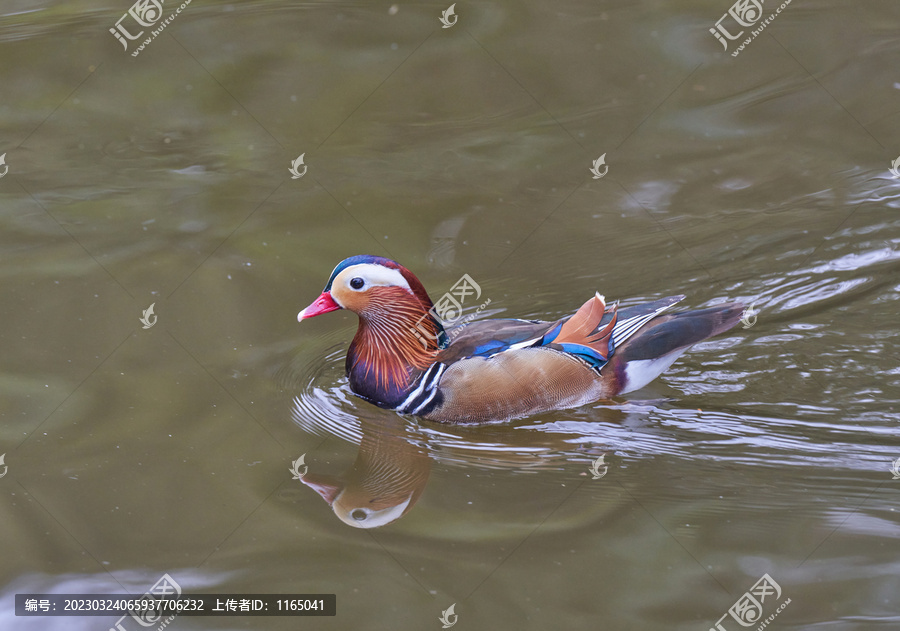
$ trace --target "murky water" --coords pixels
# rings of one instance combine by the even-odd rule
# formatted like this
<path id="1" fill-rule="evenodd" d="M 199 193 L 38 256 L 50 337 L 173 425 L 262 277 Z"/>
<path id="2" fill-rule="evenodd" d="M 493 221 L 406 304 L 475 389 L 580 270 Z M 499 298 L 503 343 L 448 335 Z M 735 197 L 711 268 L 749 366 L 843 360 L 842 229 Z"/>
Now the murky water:
<path id="1" fill-rule="evenodd" d="M 766 573 L 781 591 L 764 593 L 763 618 L 790 600 L 770 625 L 782 629 L 893 629 L 900 625 L 900 482 L 890 470 L 900 456 L 897 304 L 900 299 L 900 179 L 888 170 L 900 151 L 900 9 L 889 3 L 790 4 L 734 57 L 710 33 L 729 3 L 459 3 L 444 29 L 440 5 L 192 2 L 134 57 L 147 35 L 123 45 L 110 32 L 129 5 L 8 0 L 0 11 L 0 252 L 2 256 L 0 455 L 0 628 L 108 630 L 116 618 L 16 618 L 11 610 L 15 592 L 142 593 L 167 572 L 188 593 L 337 593 L 336 618 L 176 618 L 171 629 L 437 629 L 451 604 L 459 629 L 675 629 L 744 628 L 729 614 L 751 588 Z M 684 292 L 686 308 L 742 299 L 759 311 L 755 322 L 697 346 L 651 386 L 620 400 L 482 428 L 447 427 L 400 417 L 354 398 L 343 374 L 343 357 L 357 321 L 344 311 L 297 325 L 296 312 L 316 297 L 336 262 L 358 252 L 390 256 L 413 270 L 436 298 L 469 273 L 490 303 L 477 317 L 555 318 L 572 311 L 596 290 L 626 305 Z M 138 320 L 152 303 L 151 329 Z"/>

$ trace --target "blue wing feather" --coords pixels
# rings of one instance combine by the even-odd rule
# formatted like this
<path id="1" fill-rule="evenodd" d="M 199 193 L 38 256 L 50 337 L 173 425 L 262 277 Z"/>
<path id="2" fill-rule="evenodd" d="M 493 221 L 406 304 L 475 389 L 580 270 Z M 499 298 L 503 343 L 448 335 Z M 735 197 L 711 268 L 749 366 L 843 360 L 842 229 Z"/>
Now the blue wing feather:
<path id="1" fill-rule="evenodd" d="M 541 341 L 540 345 L 542 346 L 547 345 L 553 342 L 559 334 L 565 321 L 561 321 L 544 335 Z"/>
<path id="2" fill-rule="evenodd" d="M 551 347 L 581 358 L 597 370 L 603 367 L 608 361 L 609 354 L 605 357 L 597 351 L 588 347 L 578 344 L 568 343 L 550 345 Z"/>

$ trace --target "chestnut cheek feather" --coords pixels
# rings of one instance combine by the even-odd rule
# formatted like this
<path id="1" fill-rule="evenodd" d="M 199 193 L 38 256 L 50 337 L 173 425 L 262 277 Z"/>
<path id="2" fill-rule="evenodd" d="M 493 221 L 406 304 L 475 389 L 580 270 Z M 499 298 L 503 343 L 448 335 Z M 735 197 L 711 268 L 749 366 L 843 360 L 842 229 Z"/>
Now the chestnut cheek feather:
<path id="1" fill-rule="evenodd" d="M 344 308 L 358 314 L 365 310 L 369 301 L 368 291 L 355 291 L 342 287 L 335 287 L 332 291 L 334 300 L 339 302 Z"/>

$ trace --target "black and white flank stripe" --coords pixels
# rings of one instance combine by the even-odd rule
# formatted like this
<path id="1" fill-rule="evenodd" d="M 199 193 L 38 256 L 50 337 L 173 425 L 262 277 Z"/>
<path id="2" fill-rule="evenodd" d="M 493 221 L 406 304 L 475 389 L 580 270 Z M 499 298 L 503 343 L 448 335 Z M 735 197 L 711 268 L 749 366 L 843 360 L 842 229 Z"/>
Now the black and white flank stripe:
<path id="1" fill-rule="evenodd" d="M 435 363 L 423 374 L 419 381 L 417 386 L 400 405 L 394 409 L 401 413 L 414 415 L 426 412 L 431 405 L 437 402 L 436 398 L 439 393 L 439 381 L 447 366 L 442 363 Z"/>

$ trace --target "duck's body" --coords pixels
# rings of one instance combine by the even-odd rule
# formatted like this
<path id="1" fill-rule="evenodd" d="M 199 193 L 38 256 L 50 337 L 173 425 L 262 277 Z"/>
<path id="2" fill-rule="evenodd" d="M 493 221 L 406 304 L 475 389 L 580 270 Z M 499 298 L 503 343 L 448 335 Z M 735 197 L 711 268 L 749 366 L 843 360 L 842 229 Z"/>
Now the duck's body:
<path id="1" fill-rule="evenodd" d="M 433 314 L 433 304 L 416 276 L 395 262 L 381 257 L 355 256 L 338 264 L 321 296 L 297 316 L 300 320 L 344 307 L 360 315 L 359 327 L 348 351 L 346 367 L 352 391 L 379 406 L 445 423 L 474 423 L 497 422 L 550 410 L 575 407 L 639 389 L 658 376 L 692 345 L 731 328 L 739 321 L 744 307 L 736 302 L 696 311 L 668 314 L 663 313 L 685 297 L 675 296 L 632 307 L 607 310 L 603 296 L 595 295 L 574 314 L 554 322 L 496 319 L 470 323 L 450 343 L 442 325 Z"/>

